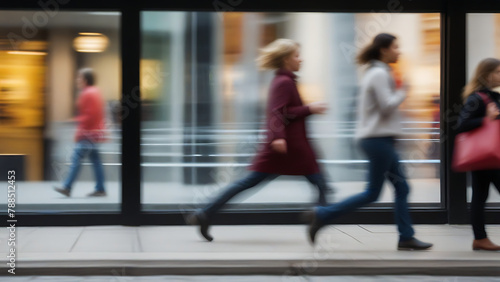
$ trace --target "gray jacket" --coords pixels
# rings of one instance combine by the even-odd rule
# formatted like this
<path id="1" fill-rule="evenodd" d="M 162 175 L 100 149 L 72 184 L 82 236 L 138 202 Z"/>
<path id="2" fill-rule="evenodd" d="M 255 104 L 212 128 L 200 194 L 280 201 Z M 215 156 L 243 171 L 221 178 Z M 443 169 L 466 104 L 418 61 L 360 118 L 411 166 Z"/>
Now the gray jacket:
<path id="1" fill-rule="evenodd" d="M 360 92 L 358 98 L 358 120 L 356 130 L 356 139 L 376 137 L 393 137 L 402 134 L 401 117 L 398 108 L 406 97 L 406 92 L 404 88 L 396 90 L 394 80 L 391 74 L 391 68 L 385 63 L 374 59 L 366 71 L 361 83 Z"/>

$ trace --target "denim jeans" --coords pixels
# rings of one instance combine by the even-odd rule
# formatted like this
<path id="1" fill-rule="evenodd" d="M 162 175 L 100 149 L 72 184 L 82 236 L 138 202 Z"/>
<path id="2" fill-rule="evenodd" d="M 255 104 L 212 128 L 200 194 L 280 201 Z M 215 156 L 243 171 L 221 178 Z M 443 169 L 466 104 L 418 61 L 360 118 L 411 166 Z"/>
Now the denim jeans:
<path id="1" fill-rule="evenodd" d="M 368 183 L 365 191 L 356 195 L 350 197 L 338 203 L 325 207 L 316 208 L 318 221 L 322 224 L 327 224 L 340 215 L 347 213 L 377 200 L 380 194 L 384 182 L 386 178 L 391 182 L 395 189 L 395 219 L 400 235 L 400 241 L 408 240 L 412 238 L 414 233 L 408 207 L 407 197 L 409 192 L 409 189 L 403 169 L 399 162 L 399 157 L 394 146 L 395 140 L 391 137 L 383 137 L 379 138 L 365 138 L 360 141 L 360 145 L 362 149 L 366 154 L 369 160 Z"/>
<path id="2" fill-rule="evenodd" d="M 268 182 L 278 177 L 280 175 L 252 171 L 248 176 L 229 185 L 224 192 L 217 197 L 214 201 L 206 206 L 203 210 L 207 217 L 211 217 L 226 203 L 232 198 L 238 194 L 259 184 L 263 182 Z M 327 189 L 327 185 L 322 174 L 318 173 L 319 174 L 304 175 L 308 180 L 311 184 L 315 185 L 318 189 L 319 194 L 318 199 L 318 205 L 326 205 L 326 200 L 325 193 Z"/>
<path id="3" fill-rule="evenodd" d="M 71 159 L 71 164 L 70 171 L 66 179 L 63 184 L 65 189 L 71 190 L 72 185 L 78 175 L 81 165 L 81 160 L 87 155 L 92 163 L 96 180 L 96 185 L 95 190 L 100 192 L 104 192 L 104 173 L 102 163 L 99 156 L 99 152 L 96 144 L 89 141 L 83 140 L 78 142 L 77 142 L 73 153 Z"/>

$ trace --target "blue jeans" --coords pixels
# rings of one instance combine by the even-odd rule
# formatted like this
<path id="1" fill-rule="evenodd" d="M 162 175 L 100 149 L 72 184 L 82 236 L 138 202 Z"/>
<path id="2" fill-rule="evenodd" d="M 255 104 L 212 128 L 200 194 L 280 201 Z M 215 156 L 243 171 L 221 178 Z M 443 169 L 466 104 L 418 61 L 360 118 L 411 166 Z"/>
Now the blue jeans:
<path id="1" fill-rule="evenodd" d="M 65 189 L 71 190 L 72 185 L 78 175 L 81 165 L 81 161 L 85 156 L 89 156 L 92 163 L 97 184 L 96 185 L 95 190 L 99 192 L 104 192 L 104 173 L 102 163 L 99 156 L 99 152 L 96 144 L 89 141 L 84 140 L 77 142 L 73 153 L 71 159 L 71 164 L 70 171 L 66 179 L 63 184 Z"/>
<path id="2" fill-rule="evenodd" d="M 223 193 L 211 203 L 206 206 L 203 211 L 209 218 L 221 208 L 232 198 L 238 194 L 259 184 L 263 182 L 268 182 L 278 177 L 280 175 L 253 171 L 246 177 L 229 185 Z M 319 193 L 318 200 L 318 204 L 322 205 L 326 205 L 326 200 L 325 193 L 327 189 L 327 185 L 321 173 L 317 173 L 319 174 L 304 175 L 308 180 L 311 183 L 317 187 Z"/>
<path id="3" fill-rule="evenodd" d="M 395 140 L 391 137 L 383 137 L 381 138 L 368 138 L 360 140 L 360 145 L 362 149 L 367 155 L 369 160 L 368 183 L 365 191 L 356 195 L 350 197 L 338 203 L 325 207 L 320 207 L 316 208 L 318 221 L 323 225 L 328 223 L 340 215 L 347 213 L 377 200 L 380 194 L 384 182 L 386 178 L 391 182 L 395 189 L 395 219 L 400 235 L 400 241 L 409 240 L 414 236 L 414 231 L 412 224 L 408 206 L 407 197 L 409 193 L 409 189 L 403 169 L 399 162 L 399 157 L 394 146 Z"/>

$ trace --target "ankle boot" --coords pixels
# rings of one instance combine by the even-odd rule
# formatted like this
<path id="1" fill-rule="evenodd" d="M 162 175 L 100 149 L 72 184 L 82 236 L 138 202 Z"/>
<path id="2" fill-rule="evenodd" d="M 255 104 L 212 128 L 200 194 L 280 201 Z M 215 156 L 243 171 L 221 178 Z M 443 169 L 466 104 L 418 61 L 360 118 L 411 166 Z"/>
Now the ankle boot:
<path id="1" fill-rule="evenodd" d="M 478 251 L 476 250 L 495 251 L 500 251 L 500 246 L 495 244 L 488 239 L 489 238 L 483 238 L 485 239 L 475 240 L 473 242 L 473 250 Z"/>
<path id="2" fill-rule="evenodd" d="M 187 217 L 187 223 L 191 225 L 199 225 L 201 234 L 207 241 L 211 242 L 214 238 L 209 234 L 208 230 L 210 225 L 209 224 L 209 220 L 207 215 L 201 210 L 199 210 Z"/>

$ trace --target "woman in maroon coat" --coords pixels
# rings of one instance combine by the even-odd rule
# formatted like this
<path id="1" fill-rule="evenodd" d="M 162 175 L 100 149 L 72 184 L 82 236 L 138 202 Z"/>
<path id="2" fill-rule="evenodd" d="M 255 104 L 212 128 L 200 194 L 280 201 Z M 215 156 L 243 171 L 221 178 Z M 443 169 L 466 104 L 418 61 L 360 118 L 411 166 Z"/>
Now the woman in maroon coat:
<path id="1" fill-rule="evenodd" d="M 317 164 L 314 152 L 307 138 L 305 121 L 306 117 L 312 114 L 323 114 L 327 108 L 325 103 L 318 102 L 307 105 L 303 104 L 297 89 L 295 72 L 299 70 L 302 61 L 299 52 L 299 44 L 289 39 L 278 39 L 261 50 L 261 55 L 258 59 L 259 64 L 262 69 L 271 69 L 276 70 L 276 75 L 271 84 L 267 112 L 267 141 L 261 149 L 250 167 L 251 173 L 246 177 L 232 184 L 213 202 L 190 216 L 187 220 L 189 224 L 199 225 L 202 236 L 209 241 L 213 240 L 212 236 L 208 234 L 209 223 L 212 216 L 228 201 L 237 194 L 255 186 L 264 181 L 269 181 L 281 175 L 303 175 L 318 188 L 319 194 L 318 204 L 326 206 L 325 192 L 328 188 Z"/>

